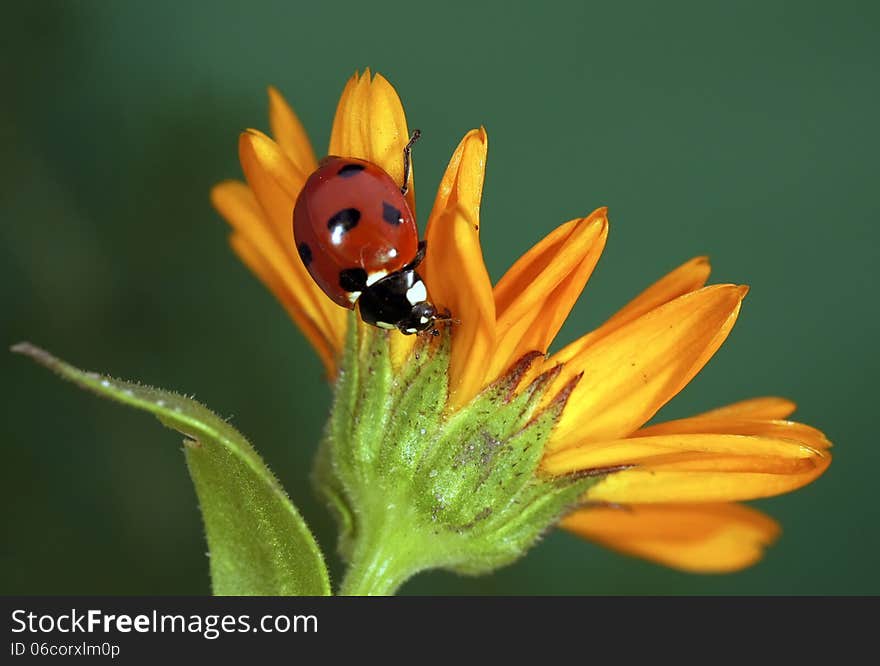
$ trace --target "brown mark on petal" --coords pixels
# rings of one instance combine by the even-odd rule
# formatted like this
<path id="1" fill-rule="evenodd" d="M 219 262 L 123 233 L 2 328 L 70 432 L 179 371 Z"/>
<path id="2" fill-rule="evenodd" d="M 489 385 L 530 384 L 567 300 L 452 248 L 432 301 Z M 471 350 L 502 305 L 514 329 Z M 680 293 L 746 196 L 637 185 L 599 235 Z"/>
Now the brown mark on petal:
<path id="1" fill-rule="evenodd" d="M 564 409 L 570 396 L 583 376 L 584 372 L 580 372 L 571 378 L 560 390 L 553 398 L 546 408 L 548 410 L 558 409 L 560 416 Z"/>
<path id="2" fill-rule="evenodd" d="M 557 364 L 534 379 L 523 391 L 533 395 L 534 395 L 542 391 L 554 381 L 559 375 L 563 368 L 563 364 Z"/>
<path id="3" fill-rule="evenodd" d="M 520 382 L 537 358 L 545 356 L 541 351 L 532 351 L 526 353 L 510 366 L 508 369 L 496 382 L 497 389 L 502 393 L 506 393 L 505 400 L 509 402 L 514 397 Z"/>
<path id="4" fill-rule="evenodd" d="M 628 470 L 638 466 L 635 464 L 622 464 L 619 465 L 589 468 L 568 473 L 557 477 L 557 478 L 571 481 L 602 476 L 617 472 Z"/>
<path id="5" fill-rule="evenodd" d="M 579 510 L 598 509 L 609 509 L 616 510 L 627 513 L 633 513 L 633 509 L 630 505 L 598 500 L 585 500 L 572 504 L 566 512 L 566 514 Z"/>
<path id="6" fill-rule="evenodd" d="M 531 418 L 527 424 L 517 433 L 513 437 L 532 427 L 548 413 L 552 415 L 552 424 L 545 433 L 539 435 L 543 439 L 549 437 L 552 429 L 558 421 L 571 394 L 583 375 L 583 372 L 576 375 L 565 384 L 545 408 Z M 539 382 L 544 375 L 551 375 L 548 379 L 552 380 L 558 375 L 563 366 L 559 365 L 547 371 L 537 378 L 533 384 Z M 530 386 L 527 390 L 532 390 Z"/>

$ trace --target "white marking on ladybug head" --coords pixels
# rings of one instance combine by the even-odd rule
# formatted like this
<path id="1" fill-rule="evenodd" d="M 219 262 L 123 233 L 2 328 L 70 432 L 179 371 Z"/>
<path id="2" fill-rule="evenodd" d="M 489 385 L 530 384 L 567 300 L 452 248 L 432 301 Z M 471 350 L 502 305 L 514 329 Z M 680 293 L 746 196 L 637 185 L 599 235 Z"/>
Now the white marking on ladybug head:
<path id="1" fill-rule="evenodd" d="M 384 322 L 376 322 L 376 326 L 388 330 L 394 330 L 397 328 L 395 325 Z"/>
<path id="2" fill-rule="evenodd" d="M 426 324 L 430 321 L 428 317 L 423 316 L 421 317 L 420 318 L 420 323 L 422 324 Z"/>
<path id="3" fill-rule="evenodd" d="M 386 276 L 388 275 L 387 271 L 381 270 L 368 274 L 366 281 L 366 285 L 370 286 Z"/>
<path id="4" fill-rule="evenodd" d="M 355 303 L 358 299 L 360 296 L 362 292 L 360 291 L 357 291 L 353 292 L 348 292 L 347 295 L 348 298 L 351 303 Z"/>
<path id="5" fill-rule="evenodd" d="M 415 305 L 423 302 L 427 300 L 427 292 L 424 284 L 421 280 L 417 280 L 406 292 L 406 298 L 411 305 Z"/>

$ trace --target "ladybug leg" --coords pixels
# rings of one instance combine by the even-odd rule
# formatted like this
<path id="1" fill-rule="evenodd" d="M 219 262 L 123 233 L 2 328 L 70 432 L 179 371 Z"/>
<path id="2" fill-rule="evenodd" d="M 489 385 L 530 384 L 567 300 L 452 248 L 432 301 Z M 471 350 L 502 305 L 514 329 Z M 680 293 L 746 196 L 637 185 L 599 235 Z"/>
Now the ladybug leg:
<path id="1" fill-rule="evenodd" d="M 421 136 L 420 130 L 415 129 L 403 150 L 404 163 L 403 164 L 403 184 L 401 188 L 401 192 L 404 196 L 407 194 L 409 187 L 409 178 L 411 170 L 411 156 L 412 148 L 415 143 Z"/>
<path id="2" fill-rule="evenodd" d="M 454 317 L 453 318 L 451 311 L 447 308 L 445 308 L 441 311 L 434 315 L 433 320 L 434 323 L 440 322 L 441 323 L 446 323 L 454 325 L 460 325 L 462 321 Z"/>
<path id="3" fill-rule="evenodd" d="M 435 337 L 441 334 L 440 330 L 436 326 L 437 323 L 446 323 L 454 325 L 459 325 L 462 321 L 452 316 L 449 308 L 445 308 L 441 311 L 430 314 L 430 322 L 429 326 L 425 327 L 418 331 L 417 335 L 426 337 L 428 336 Z"/>
<path id="4" fill-rule="evenodd" d="M 416 255 L 414 259 L 405 266 L 404 266 L 403 270 L 413 270 L 424 260 L 426 252 L 426 248 L 427 244 L 426 240 L 421 240 L 418 244 L 418 250 Z"/>
<path id="5" fill-rule="evenodd" d="M 444 308 L 444 310 L 435 314 L 432 318 L 431 327 L 425 331 L 421 331 L 420 334 L 429 335 L 433 337 L 437 337 L 441 334 L 439 329 L 436 326 L 437 323 L 446 323 L 454 325 L 460 325 L 461 321 L 453 316 L 448 308 Z"/>
<path id="6" fill-rule="evenodd" d="M 458 319 L 453 317 L 451 312 L 448 308 L 444 308 L 444 310 L 436 315 L 434 319 L 435 322 L 439 322 L 450 323 L 456 325 L 460 325 L 461 321 Z"/>

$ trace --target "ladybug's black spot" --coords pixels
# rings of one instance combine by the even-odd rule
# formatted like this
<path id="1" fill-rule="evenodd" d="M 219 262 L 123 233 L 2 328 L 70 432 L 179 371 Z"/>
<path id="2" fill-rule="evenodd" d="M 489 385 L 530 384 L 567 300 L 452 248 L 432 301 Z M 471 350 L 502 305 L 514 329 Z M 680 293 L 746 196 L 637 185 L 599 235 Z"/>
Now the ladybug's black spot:
<path id="1" fill-rule="evenodd" d="M 383 202 L 383 219 L 390 224 L 395 225 L 400 225 L 403 221 L 401 211 L 387 202 Z"/>
<path id="2" fill-rule="evenodd" d="M 366 287 L 367 274 L 365 270 L 361 268 L 351 268 L 340 271 L 339 276 L 339 284 L 341 288 L 347 292 L 354 292 L 363 291 Z"/>
<path id="3" fill-rule="evenodd" d="M 298 245 L 298 249 L 299 255 L 304 265 L 307 267 L 309 266 L 313 258 L 311 249 L 307 243 L 303 242 Z"/>
<path id="4" fill-rule="evenodd" d="M 349 178 L 356 175 L 365 169 L 365 165 L 354 163 L 349 163 L 341 167 L 336 174 L 344 178 Z"/>
<path id="5" fill-rule="evenodd" d="M 360 210 L 353 208 L 348 208 L 339 211 L 328 220 L 327 226 L 333 236 L 333 242 L 338 243 L 342 235 L 357 226 L 361 216 Z"/>

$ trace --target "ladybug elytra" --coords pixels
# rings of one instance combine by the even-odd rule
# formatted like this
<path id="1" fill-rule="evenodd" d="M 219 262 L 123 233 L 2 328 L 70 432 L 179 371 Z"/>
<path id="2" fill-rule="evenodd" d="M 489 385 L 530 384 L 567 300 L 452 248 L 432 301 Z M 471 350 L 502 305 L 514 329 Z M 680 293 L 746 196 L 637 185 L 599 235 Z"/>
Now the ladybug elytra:
<path id="1" fill-rule="evenodd" d="M 333 156 L 325 157 L 306 182 L 297 199 L 293 216 L 293 232 L 299 255 L 314 281 L 337 304 L 352 310 L 357 305 L 362 320 L 369 324 L 410 334 L 434 330 L 436 321 L 449 319 L 448 313 L 440 314 L 428 300 L 425 284 L 415 269 L 425 257 L 426 243 L 419 240 L 415 219 L 405 198 L 408 187 L 411 147 L 421 134 L 416 130 L 404 149 L 404 184 L 399 188 L 387 172 L 377 165 L 362 159 Z"/>

